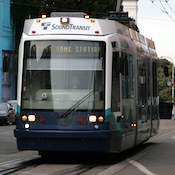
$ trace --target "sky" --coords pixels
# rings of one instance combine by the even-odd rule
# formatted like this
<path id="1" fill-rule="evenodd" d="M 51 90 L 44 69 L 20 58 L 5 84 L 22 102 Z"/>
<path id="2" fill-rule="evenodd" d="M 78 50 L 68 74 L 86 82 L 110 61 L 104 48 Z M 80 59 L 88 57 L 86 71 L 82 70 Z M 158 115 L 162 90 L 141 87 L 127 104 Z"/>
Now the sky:
<path id="1" fill-rule="evenodd" d="M 175 63 L 175 0 L 138 0 L 138 3 L 137 24 L 141 34 L 142 34 L 146 37 L 153 40 L 155 43 L 156 48 L 159 59 L 161 57 L 170 57 L 168 60 Z"/>

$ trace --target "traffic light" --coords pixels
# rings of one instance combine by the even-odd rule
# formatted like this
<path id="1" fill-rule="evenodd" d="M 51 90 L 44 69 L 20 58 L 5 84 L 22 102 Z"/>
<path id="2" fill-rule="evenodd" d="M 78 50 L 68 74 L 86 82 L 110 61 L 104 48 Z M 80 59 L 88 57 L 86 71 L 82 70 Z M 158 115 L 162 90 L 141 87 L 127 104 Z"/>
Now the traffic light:
<path id="1" fill-rule="evenodd" d="M 167 78 L 169 75 L 168 67 L 167 66 L 163 66 L 164 72 L 164 74 Z"/>

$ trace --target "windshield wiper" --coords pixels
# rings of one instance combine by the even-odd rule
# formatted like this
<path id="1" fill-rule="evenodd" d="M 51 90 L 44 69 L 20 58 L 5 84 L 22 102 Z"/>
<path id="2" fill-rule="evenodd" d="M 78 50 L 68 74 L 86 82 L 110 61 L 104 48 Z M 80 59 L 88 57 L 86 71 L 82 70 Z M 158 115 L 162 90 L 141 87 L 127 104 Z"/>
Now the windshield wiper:
<path id="1" fill-rule="evenodd" d="M 69 109 L 63 114 L 62 113 L 61 118 L 65 118 L 67 116 L 73 111 L 74 111 L 76 107 L 77 107 L 81 104 L 88 98 L 93 94 L 93 91 L 92 91 L 86 95 L 76 103 Z"/>

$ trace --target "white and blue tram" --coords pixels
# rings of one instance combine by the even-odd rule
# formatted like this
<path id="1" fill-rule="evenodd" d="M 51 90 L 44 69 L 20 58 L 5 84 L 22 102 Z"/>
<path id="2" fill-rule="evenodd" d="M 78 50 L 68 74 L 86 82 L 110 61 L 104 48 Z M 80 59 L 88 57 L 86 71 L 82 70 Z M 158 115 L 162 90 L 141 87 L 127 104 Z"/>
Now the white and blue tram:
<path id="1" fill-rule="evenodd" d="M 77 16 L 80 13 L 68 14 L 53 13 L 51 18 L 26 19 L 19 48 L 18 87 L 17 104 L 18 102 L 17 121 L 16 128 L 14 132 L 19 150 L 38 150 L 41 154 L 47 151 L 78 152 L 94 152 L 117 153 L 137 145 L 147 140 L 158 132 L 159 124 L 157 76 L 158 58 L 155 49 L 154 42 L 146 38 L 134 29 L 129 28 L 115 20 L 107 19 L 96 19 Z M 72 80 L 74 76 L 78 77 L 76 81 L 78 85 L 76 88 L 71 86 Z"/>

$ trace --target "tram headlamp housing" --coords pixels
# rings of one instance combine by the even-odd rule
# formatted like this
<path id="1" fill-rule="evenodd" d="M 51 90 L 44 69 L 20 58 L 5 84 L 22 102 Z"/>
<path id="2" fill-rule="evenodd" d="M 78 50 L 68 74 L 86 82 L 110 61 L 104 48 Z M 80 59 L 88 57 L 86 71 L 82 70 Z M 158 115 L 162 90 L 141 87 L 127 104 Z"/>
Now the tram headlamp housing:
<path id="1" fill-rule="evenodd" d="M 28 115 L 22 115 L 21 119 L 22 119 L 23 122 L 29 121 L 30 122 L 35 122 L 36 120 L 36 115 L 34 114 L 30 114 Z"/>
<path id="2" fill-rule="evenodd" d="M 27 122 L 25 125 L 25 129 L 29 129 L 30 126 Z"/>
<path id="3" fill-rule="evenodd" d="M 44 19 L 48 16 L 46 14 L 42 14 L 42 16 L 40 16 Z"/>
<path id="4" fill-rule="evenodd" d="M 30 122 L 34 122 L 36 120 L 36 116 L 34 114 L 30 114 L 29 116 L 28 114 L 28 121 Z"/>
<path id="5" fill-rule="evenodd" d="M 89 115 L 88 119 L 90 123 L 95 123 L 97 120 L 97 116 L 95 115 Z"/>
<path id="6" fill-rule="evenodd" d="M 89 123 L 98 123 L 96 122 L 100 123 L 104 122 L 105 119 L 104 116 L 100 115 L 101 116 L 94 115 L 96 114 L 93 114 L 89 115 L 88 119 Z"/>
<path id="7" fill-rule="evenodd" d="M 23 122 L 24 120 L 24 122 L 28 120 L 28 119 L 27 115 L 23 115 L 21 118 Z"/>
<path id="8" fill-rule="evenodd" d="M 90 17 L 90 16 L 86 14 L 87 15 L 84 15 L 85 20 L 86 19 L 89 19 Z"/>
<path id="9" fill-rule="evenodd" d="M 98 118 L 98 122 L 101 122 L 99 123 L 104 122 L 104 117 L 103 116 L 99 116 Z"/>
<path id="10" fill-rule="evenodd" d="M 69 18 L 63 17 L 61 18 L 60 19 L 60 23 L 63 24 L 69 24 Z"/>

